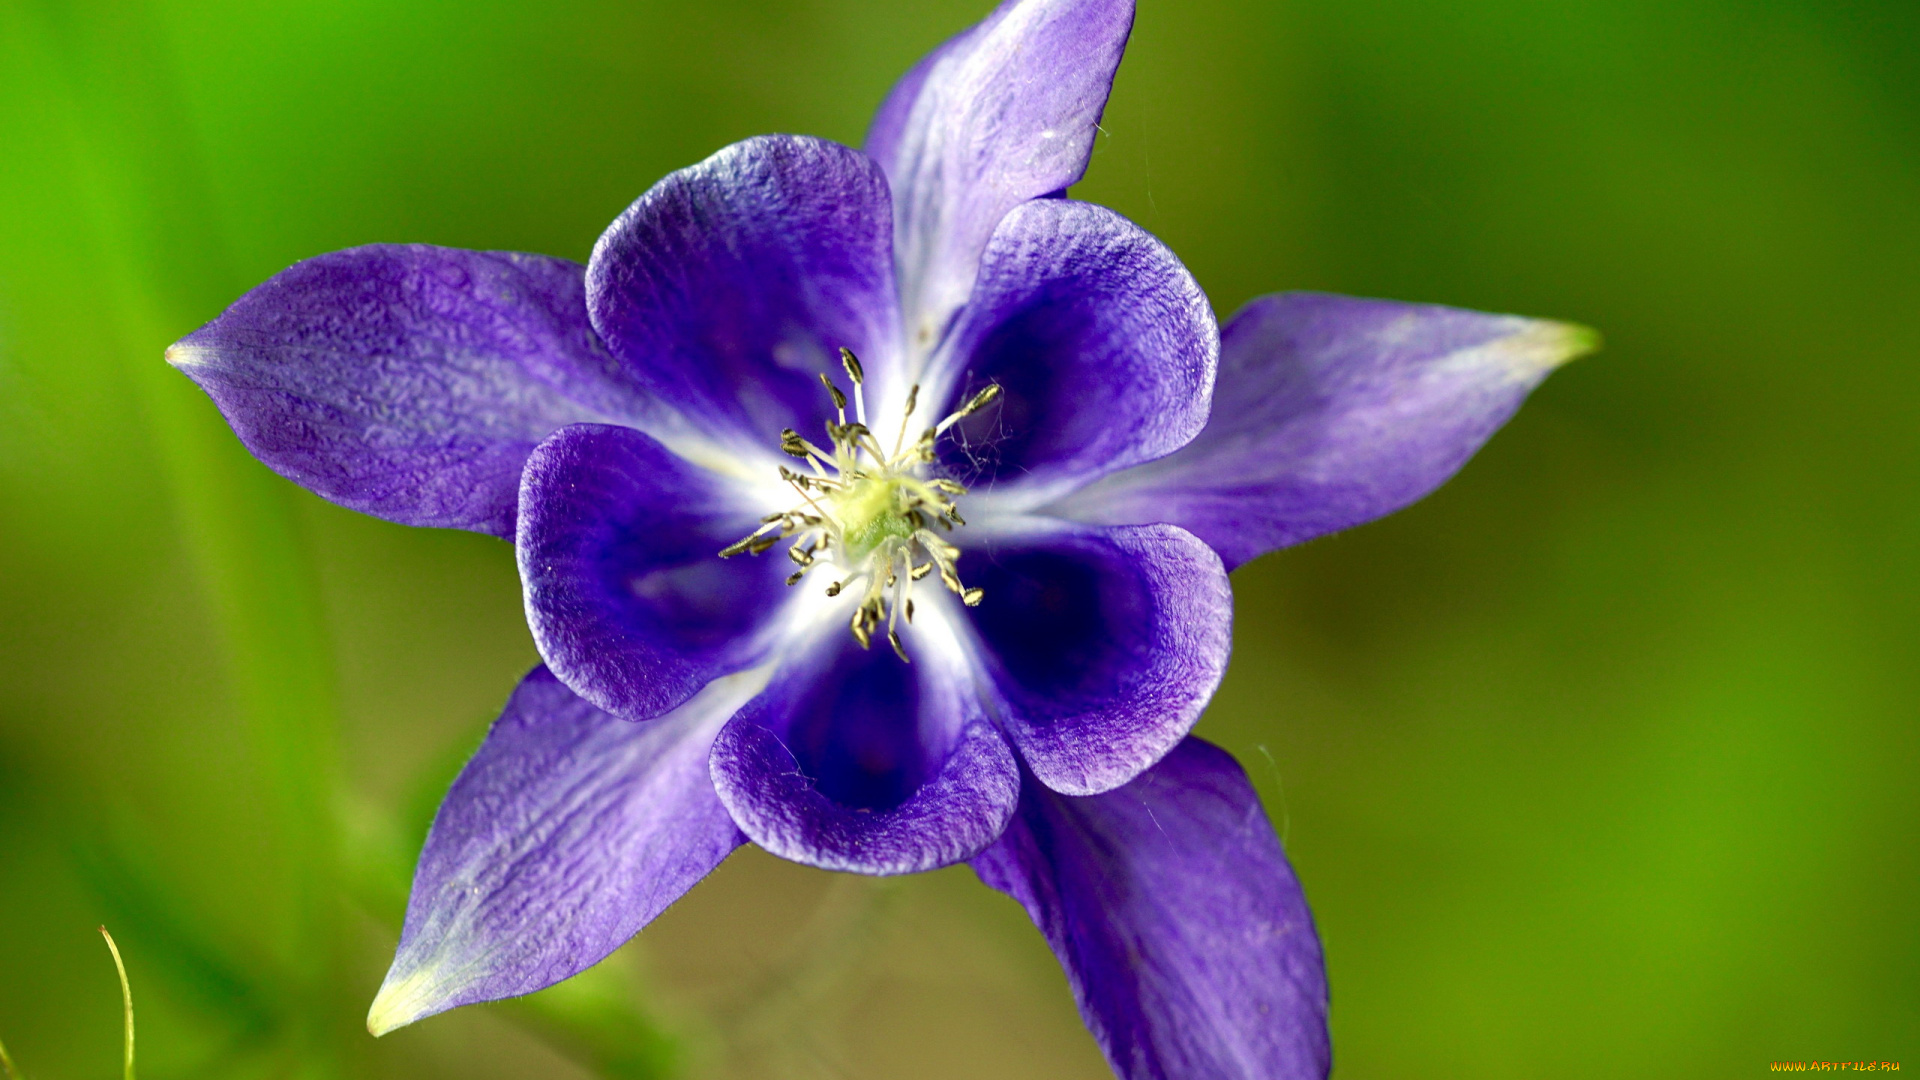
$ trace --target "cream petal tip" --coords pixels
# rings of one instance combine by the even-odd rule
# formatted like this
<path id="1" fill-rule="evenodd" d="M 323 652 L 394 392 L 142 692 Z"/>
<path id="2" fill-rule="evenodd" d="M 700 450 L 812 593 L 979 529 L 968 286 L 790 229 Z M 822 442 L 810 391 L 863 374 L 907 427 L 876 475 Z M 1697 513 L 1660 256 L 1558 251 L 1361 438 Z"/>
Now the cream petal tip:
<path id="1" fill-rule="evenodd" d="M 197 347 L 177 343 L 168 347 L 164 354 L 166 362 L 173 367 L 182 369 L 193 366 L 201 361 L 203 350 Z"/>
<path id="2" fill-rule="evenodd" d="M 1550 320 L 1536 320 L 1524 329 L 1501 342 L 1499 347 L 1518 367 L 1535 372 L 1549 371 L 1601 349 L 1602 337 L 1598 331 L 1584 325 Z"/>
<path id="3" fill-rule="evenodd" d="M 367 1018 L 367 1030 L 376 1038 L 417 1021 L 435 1010 L 431 992 L 434 982 L 427 972 L 418 971 L 397 981 L 390 978 L 382 985 L 371 1006 Z"/>

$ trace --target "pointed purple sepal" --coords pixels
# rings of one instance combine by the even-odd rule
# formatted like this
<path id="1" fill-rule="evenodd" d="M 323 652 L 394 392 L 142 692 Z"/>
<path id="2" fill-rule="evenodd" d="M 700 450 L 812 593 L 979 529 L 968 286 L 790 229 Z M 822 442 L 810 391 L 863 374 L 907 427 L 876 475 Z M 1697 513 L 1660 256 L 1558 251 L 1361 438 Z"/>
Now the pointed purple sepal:
<path id="1" fill-rule="evenodd" d="M 1000 842 L 972 862 L 984 882 L 1020 901 L 1046 937 L 1068 975 L 1084 1018 L 1121 1080 L 1325 1080 L 1332 1062 L 1327 1023 L 1328 996 L 1321 950 L 1306 899 L 1251 785 L 1230 754 L 1190 737 L 1153 768 L 1120 789 L 1092 797 L 1062 796 L 1029 781 L 1018 814 Z"/>
<path id="2" fill-rule="evenodd" d="M 1570 324 L 1435 306 L 1310 293 L 1287 293 L 1254 300 L 1225 327 L 1213 415 L 1195 440 L 1169 457 L 1111 476 L 1072 495 L 1053 510 L 1076 519 L 1106 523 L 1169 522 L 1187 529 L 1213 545 L 1230 568 L 1261 554 L 1382 517 L 1423 497 L 1451 477 L 1517 410 L 1524 399 L 1554 368 L 1595 348 L 1597 334 Z"/>
<path id="3" fill-rule="evenodd" d="M 635 422 L 649 404 L 630 386 L 588 322 L 581 265 L 544 256 L 405 245 L 371 245 L 322 255 L 297 264 L 247 293 L 220 317 L 168 349 L 168 359 L 209 394 L 249 451 L 275 471 L 332 502 L 403 524 L 464 528 L 512 538 L 521 467 L 534 446 L 559 427 L 581 421 Z"/>
<path id="4" fill-rule="evenodd" d="M 376 1036 L 455 1006 L 525 994 L 561 981 L 600 961 L 660 913 L 745 840 L 717 798 L 708 775 L 707 759 L 715 731 L 755 688 L 747 676 L 719 681 L 676 712 L 641 723 L 619 720 L 577 697 L 542 667 L 527 676 L 447 796 L 433 824 L 418 866 L 397 955 L 369 1013 L 368 1027 Z"/>
<path id="5" fill-rule="evenodd" d="M 877 112 L 865 148 L 884 170 L 892 189 L 896 247 L 909 353 L 921 357 L 934 346 L 954 311 L 967 301 L 983 249 L 1004 214 L 1023 202 L 1064 191 L 1083 176 L 1096 131 L 1133 20 L 1133 0 L 1006 0 L 986 20 L 943 45 L 905 76 Z"/>

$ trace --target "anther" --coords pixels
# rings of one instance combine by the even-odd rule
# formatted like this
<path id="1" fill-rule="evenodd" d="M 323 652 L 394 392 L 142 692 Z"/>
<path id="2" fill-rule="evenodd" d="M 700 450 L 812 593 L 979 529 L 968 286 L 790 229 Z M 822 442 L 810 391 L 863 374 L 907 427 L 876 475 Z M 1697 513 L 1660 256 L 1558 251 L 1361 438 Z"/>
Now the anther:
<path id="1" fill-rule="evenodd" d="M 849 348 L 841 347 L 839 351 L 842 363 L 849 377 L 856 387 L 862 386 L 864 382 L 864 371 L 856 355 Z"/>
<path id="2" fill-rule="evenodd" d="M 819 378 L 828 391 L 837 410 L 844 410 L 847 402 L 846 396 L 832 381 L 826 373 L 820 372 Z"/>
<path id="3" fill-rule="evenodd" d="M 997 384 L 990 384 L 975 395 L 960 411 L 961 416 L 971 415 L 986 407 L 999 397 L 1001 393 L 1001 387 Z"/>

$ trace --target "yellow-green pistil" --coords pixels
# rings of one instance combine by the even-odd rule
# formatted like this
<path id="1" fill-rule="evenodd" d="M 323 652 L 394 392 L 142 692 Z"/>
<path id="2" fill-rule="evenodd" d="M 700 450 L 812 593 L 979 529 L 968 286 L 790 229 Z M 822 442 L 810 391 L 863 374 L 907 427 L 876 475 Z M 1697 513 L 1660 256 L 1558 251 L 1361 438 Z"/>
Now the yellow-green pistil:
<path id="1" fill-rule="evenodd" d="M 986 387 L 908 446 L 904 442 L 907 425 L 917 407 L 918 385 L 909 391 L 898 437 L 890 454 L 881 447 L 866 424 L 864 374 L 855 354 L 843 347 L 840 357 L 853 386 L 856 420 L 847 422 L 847 397 L 826 373 L 819 376 L 834 404 L 836 420 L 826 423 L 832 451 L 820 448 L 789 428 L 781 434 L 782 451 L 810 465 L 810 475 L 782 466 L 779 473 L 803 501 L 792 508 L 767 515 L 754 533 L 719 552 L 722 557 L 766 552 L 782 539 L 793 538 L 787 556 L 799 566 L 786 583 L 797 585 L 814 566 L 828 560 L 842 572 L 825 590 L 832 597 L 851 587 L 865 587 L 852 618 L 850 630 L 864 649 L 883 622 L 889 643 L 903 660 L 908 659 L 897 632 L 898 620 L 913 621 L 912 584 L 936 570 L 945 586 L 971 607 L 981 602 L 981 589 L 963 587 L 955 569 L 960 550 L 943 536 L 964 524 L 953 498 L 968 493 L 965 487 L 948 479 L 923 477 L 939 436 L 960 420 L 986 407 L 1000 395 L 997 384 Z"/>

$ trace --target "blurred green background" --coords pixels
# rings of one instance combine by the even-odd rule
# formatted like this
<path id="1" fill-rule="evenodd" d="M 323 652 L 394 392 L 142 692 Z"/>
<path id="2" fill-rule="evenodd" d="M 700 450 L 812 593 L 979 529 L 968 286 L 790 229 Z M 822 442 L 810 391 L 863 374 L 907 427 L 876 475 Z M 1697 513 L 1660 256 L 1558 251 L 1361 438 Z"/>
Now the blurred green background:
<path id="1" fill-rule="evenodd" d="M 1920 6 L 1906 0 L 1145 0 L 1082 197 L 1114 205 L 1172 243 L 1226 314 L 1262 292 L 1304 287 L 1574 319 L 1603 329 L 1608 350 L 1558 373 L 1456 481 L 1405 514 L 1241 569 L 1234 667 L 1200 731 L 1235 751 L 1256 779 L 1314 900 L 1330 964 L 1341 1077 L 1747 1076 L 1776 1059 L 1920 1059 L 1920 739 Z M 411 859 L 437 796 L 533 656 L 507 545 L 479 536 L 400 528 L 327 506 L 256 465 L 160 351 L 293 260 L 368 241 L 415 241 L 585 257 L 601 227 L 659 176 L 751 133 L 794 130 L 856 143 L 889 83 L 926 49 L 985 13 L 988 0 L 552 0 L 0 1 L 0 1036 L 33 1078 L 109 1077 L 118 1066 L 118 988 L 93 926 L 107 922 L 129 957 L 146 1077 L 1103 1077 L 1049 953 L 1017 909 L 959 869 L 887 883 L 819 873 L 746 851 L 590 976 L 520 1003 L 462 1010 L 374 1043 L 359 1026 L 393 943 Z"/>

